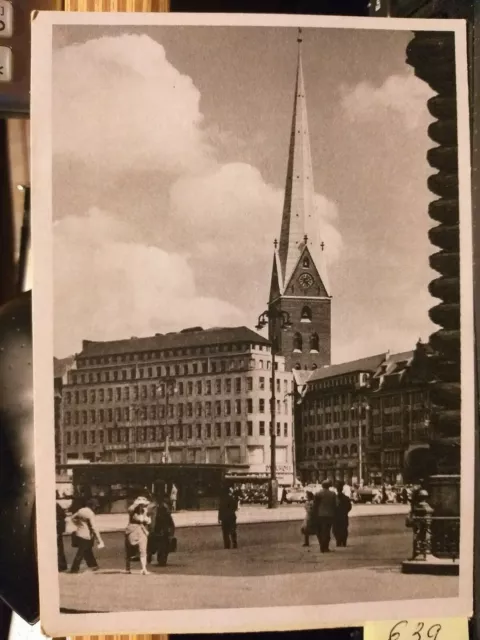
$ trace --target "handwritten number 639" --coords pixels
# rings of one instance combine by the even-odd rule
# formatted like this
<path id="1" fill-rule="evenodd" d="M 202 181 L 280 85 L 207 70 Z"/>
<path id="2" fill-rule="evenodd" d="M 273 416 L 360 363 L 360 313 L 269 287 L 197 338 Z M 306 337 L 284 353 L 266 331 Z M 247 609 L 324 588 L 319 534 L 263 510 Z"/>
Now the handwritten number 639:
<path id="1" fill-rule="evenodd" d="M 395 624 L 390 631 L 388 640 L 407 640 L 407 638 L 411 638 L 413 640 L 437 640 L 440 632 L 442 628 L 440 624 L 434 624 L 430 626 L 426 626 L 424 622 L 409 623 L 408 621 L 404 620 Z M 415 625 L 415 629 L 408 629 L 409 625 L 411 626 Z"/>

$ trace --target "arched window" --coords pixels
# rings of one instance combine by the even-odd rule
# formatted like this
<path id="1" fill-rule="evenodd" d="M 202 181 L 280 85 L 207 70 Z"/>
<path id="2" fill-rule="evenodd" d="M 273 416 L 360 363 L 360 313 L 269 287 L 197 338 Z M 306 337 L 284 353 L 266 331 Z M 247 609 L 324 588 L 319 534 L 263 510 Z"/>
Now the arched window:
<path id="1" fill-rule="evenodd" d="M 312 363 L 312 370 L 316 370 L 318 367 L 317 368 L 317 364 L 314 363 L 313 365 Z"/>
<path id="2" fill-rule="evenodd" d="M 358 448 L 356 444 L 352 444 L 350 450 L 350 455 L 353 456 L 357 456 L 358 454 Z"/>
<path id="3" fill-rule="evenodd" d="M 323 448 L 321 447 L 317 447 L 316 451 L 317 453 L 317 457 L 322 457 L 323 455 Z"/>
<path id="4" fill-rule="evenodd" d="M 308 257 L 306 255 L 303 259 L 302 264 L 303 268 L 309 268 L 310 266 L 310 261 Z"/>
<path id="5" fill-rule="evenodd" d="M 305 305 L 302 309 L 301 316 L 301 322 L 303 322 L 308 323 L 312 321 L 312 312 L 310 307 L 306 306 Z"/>
<path id="6" fill-rule="evenodd" d="M 325 450 L 325 456 L 326 458 L 330 458 L 331 456 L 331 451 L 330 447 L 326 447 Z"/>
<path id="7" fill-rule="evenodd" d="M 300 370 L 301 368 L 300 362 L 299 364 L 298 361 L 295 365 L 295 370 Z"/>
<path id="8" fill-rule="evenodd" d="M 297 332 L 294 336 L 293 339 L 293 351 L 296 352 L 302 352 L 303 341 L 302 338 L 301 334 Z"/>
<path id="9" fill-rule="evenodd" d="M 316 333 L 311 334 L 310 339 L 310 352 L 318 353 L 319 351 L 319 338 L 318 333 L 314 332 Z"/>
<path id="10" fill-rule="evenodd" d="M 348 451 L 348 447 L 347 445 L 343 445 L 342 448 L 342 456 L 344 457 L 348 457 L 349 452 Z"/>
<path id="11" fill-rule="evenodd" d="M 333 453 L 335 457 L 338 457 L 340 454 L 340 450 L 338 446 L 334 446 L 333 449 Z"/>

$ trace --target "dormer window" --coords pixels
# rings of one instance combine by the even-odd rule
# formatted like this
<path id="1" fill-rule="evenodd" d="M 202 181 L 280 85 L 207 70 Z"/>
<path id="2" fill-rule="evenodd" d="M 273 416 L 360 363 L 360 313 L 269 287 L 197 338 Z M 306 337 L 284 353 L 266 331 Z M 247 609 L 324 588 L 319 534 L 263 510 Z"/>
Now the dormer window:
<path id="1" fill-rule="evenodd" d="M 312 320 L 312 312 L 310 307 L 306 306 L 305 305 L 302 309 L 301 316 L 301 322 L 304 323 L 310 323 Z"/>

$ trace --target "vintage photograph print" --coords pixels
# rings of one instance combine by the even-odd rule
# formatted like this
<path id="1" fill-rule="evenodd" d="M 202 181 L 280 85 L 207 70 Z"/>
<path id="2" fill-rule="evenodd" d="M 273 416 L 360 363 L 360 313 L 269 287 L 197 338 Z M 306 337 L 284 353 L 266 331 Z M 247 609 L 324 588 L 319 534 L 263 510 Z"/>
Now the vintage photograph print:
<path id="1" fill-rule="evenodd" d="M 47 634 L 259 631 L 361 624 L 366 620 L 469 615 L 472 609 L 474 381 L 473 307 L 469 129 L 465 23 L 457 21 L 199 15 L 48 13 L 34 16 L 32 94 L 34 367 L 38 535 L 42 623 Z"/>

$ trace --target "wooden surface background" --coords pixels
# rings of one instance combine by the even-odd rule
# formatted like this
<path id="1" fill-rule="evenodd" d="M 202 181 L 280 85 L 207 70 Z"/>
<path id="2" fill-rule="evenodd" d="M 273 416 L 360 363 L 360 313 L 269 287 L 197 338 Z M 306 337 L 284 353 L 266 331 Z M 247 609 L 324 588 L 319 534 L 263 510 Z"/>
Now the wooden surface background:
<path id="1" fill-rule="evenodd" d="M 169 11 L 169 0 L 63 0 L 63 9 L 66 11 L 90 11 L 113 12 L 164 12 Z"/>

